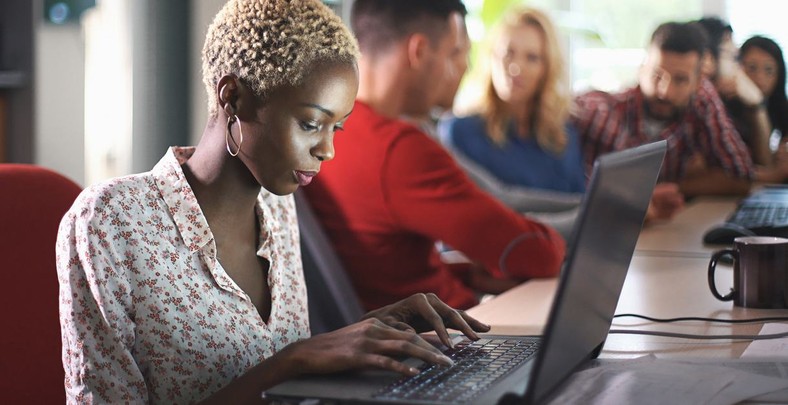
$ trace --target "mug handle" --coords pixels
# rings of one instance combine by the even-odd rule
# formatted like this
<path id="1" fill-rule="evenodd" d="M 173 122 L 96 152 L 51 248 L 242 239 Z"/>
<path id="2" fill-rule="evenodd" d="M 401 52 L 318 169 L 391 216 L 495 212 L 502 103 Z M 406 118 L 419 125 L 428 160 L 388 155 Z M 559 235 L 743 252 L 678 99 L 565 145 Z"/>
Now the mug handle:
<path id="1" fill-rule="evenodd" d="M 711 291 L 715 298 L 722 301 L 730 301 L 734 299 L 735 290 L 732 288 L 730 293 L 724 296 L 721 295 L 716 288 L 714 275 L 717 262 L 723 256 L 727 254 L 733 256 L 736 261 L 736 251 L 732 249 L 725 249 L 713 253 L 708 267 L 708 279 L 709 287 Z"/>

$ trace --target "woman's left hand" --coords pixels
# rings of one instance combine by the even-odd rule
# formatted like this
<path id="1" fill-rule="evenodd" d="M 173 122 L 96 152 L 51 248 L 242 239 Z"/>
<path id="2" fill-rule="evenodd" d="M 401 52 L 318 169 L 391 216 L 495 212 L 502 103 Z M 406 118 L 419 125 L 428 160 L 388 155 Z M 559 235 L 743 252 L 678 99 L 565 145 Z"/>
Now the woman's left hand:
<path id="1" fill-rule="evenodd" d="M 476 332 L 486 332 L 490 330 L 490 326 L 484 324 L 460 310 L 453 309 L 443 302 L 435 294 L 429 293 L 427 294 L 415 294 L 398 302 L 367 313 L 362 319 L 376 318 L 390 326 L 402 330 L 411 330 L 418 333 L 434 330 L 443 344 L 449 347 L 453 347 L 446 327 L 458 330 L 472 340 L 478 340 L 479 338 Z"/>

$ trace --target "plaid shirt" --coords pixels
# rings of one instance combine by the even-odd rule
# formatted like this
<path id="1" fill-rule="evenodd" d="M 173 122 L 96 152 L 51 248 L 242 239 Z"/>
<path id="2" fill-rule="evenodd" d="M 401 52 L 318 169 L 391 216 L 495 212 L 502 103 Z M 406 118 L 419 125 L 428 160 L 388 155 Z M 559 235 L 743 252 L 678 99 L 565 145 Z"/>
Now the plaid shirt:
<path id="1" fill-rule="evenodd" d="M 668 124 L 655 136 L 649 136 L 645 130 L 643 96 L 639 86 L 618 94 L 610 94 L 599 91 L 592 91 L 576 98 L 577 108 L 572 119 L 580 134 L 586 168 L 590 171 L 595 158 L 604 153 L 625 149 L 662 139 L 668 140 L 668 148 L 660 176 L 660 181 L 676 182 L 682 178 L 693 155 L 700 154 L 708 166 L 721 168 L 732 177 L 753 179 L 754 173 L 753 164 L 747 148 L 728 117 L 721 99 L 711 83 L 704 79 L 688 109 L 680 120 Z"/>

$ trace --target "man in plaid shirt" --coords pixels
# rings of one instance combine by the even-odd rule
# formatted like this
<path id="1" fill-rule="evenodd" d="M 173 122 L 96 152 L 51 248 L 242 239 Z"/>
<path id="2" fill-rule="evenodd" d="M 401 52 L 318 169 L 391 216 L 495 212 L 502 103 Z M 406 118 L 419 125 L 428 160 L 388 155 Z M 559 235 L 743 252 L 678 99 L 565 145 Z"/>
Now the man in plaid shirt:
<path id="1" fill-rule="evenodd" d="M 639 85 L 616 95 L 593 90 L 576 98 L 577 108 L 573 115 L 573 121 L 580 133 L 584 157 L 588 169 L 598 155 L 663 139 L 668 139 L 668 151 L 663 164 L 658 187 L 652 200 L 652 207 L 657 206 L 656 218 L 670 218 L 680 206 L 681 196 L 714 195 L 739 195 L 748 193 L 755 172 L 749 152 L 727 116 L 722 101 L 711 83 L 701 77 L 700 68 L 707 38 L 701 27 L 693 23 L 679 23 L 671 22 L 660 25 L 653 34 L 645 59 L 639 73 Z"/>

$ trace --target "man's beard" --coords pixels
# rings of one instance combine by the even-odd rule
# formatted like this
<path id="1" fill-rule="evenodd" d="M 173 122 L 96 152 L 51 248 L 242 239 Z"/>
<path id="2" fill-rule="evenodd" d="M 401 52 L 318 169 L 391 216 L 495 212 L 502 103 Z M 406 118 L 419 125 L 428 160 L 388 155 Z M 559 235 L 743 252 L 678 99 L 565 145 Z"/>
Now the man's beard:
<path id="1" fill-rule="evenodd" d="M 645 103 L 646 114 L 652 118 L 664 121 L 676 121 L 686 111 L 686 107 L 679 107 L 668 101 L 667 101 L 654 98 Z M 653 108 L 653 106 L 659 106 L 659 108 Z"/>

